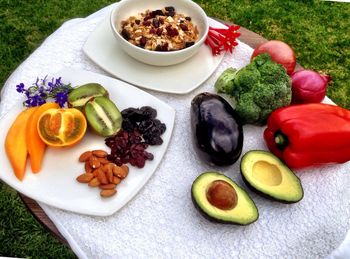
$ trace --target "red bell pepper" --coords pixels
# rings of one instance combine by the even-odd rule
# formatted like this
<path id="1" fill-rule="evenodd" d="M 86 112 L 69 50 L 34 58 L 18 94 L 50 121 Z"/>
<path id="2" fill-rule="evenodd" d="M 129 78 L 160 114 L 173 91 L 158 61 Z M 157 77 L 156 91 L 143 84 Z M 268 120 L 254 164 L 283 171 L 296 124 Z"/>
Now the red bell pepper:
<path id="1" fill-rule="evenodd" d="M 319 103 L 295 105 L 280 108 L 272 112 L 268 119 L 267 126 L 264 132 L 264 138 L 269 150 L 286 163 L 290 168 L 302 168 L 310 166 L 331 163 L 343 163 L 350 160 L 350 111 L 338 106 Z"/>

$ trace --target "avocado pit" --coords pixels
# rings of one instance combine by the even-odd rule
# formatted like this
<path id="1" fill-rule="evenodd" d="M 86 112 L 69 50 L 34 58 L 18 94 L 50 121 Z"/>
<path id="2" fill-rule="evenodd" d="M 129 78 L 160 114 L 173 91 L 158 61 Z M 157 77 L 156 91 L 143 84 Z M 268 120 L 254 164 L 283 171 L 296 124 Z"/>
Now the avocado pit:
<path id="1" fill-rule="evenodd" d="M 229 210 L 234 208 L 237 204 L 237 194 L 234 188 L 228 183 L 222 180 L 216 180 L 211 183 L 208 188 L 206 194 L 207 200 L 208 198 L 209 203 L 217 208 L 224 210 Z"/>
<path id="2" fill-rule="evenodd" d="M 275 165 L 265 161 L 258 161 L 254 163 L 252 171 L 252 175 L 255 179 L 263 184 L 270 186 L 277 186 L 281 184 L 282 180 L 282 174 L 279 168 Z"/>

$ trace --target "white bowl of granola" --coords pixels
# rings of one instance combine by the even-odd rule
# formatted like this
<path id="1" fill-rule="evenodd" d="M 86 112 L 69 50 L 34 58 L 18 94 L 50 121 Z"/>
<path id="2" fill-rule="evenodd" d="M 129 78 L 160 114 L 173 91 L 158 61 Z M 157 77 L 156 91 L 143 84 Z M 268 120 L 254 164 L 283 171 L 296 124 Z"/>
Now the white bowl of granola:
<path id="1" fill-rule="evenodd" d="M 139 61 L 148 64 L 158 66 L 167 66 L 180 63 L 190 58 L 197 53 L 205 40 L 209 29 L 209 26 L 206 14 L 200 6 L 190 0 L 121 0 L 111 12 L 110 21 L 113 33 L 120 47 L 129 55 Z"/>

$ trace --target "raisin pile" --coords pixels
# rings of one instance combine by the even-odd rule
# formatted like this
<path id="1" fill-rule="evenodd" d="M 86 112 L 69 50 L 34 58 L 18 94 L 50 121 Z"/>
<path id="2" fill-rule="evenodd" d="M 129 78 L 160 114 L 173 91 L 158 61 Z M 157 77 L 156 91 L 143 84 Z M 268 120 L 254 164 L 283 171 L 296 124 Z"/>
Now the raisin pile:
<path id="1" fill-rule="evenodd" d="M 146 151 L 149 145 L 160 145 L 164 142 L 160 136 L 166 131 L 166 125 L 156 118 L 157 116 L 157 111 L 149 106 L 145 106 L 140 108 L 128 108 L 122 111 L 123 122 L 122 125 L 122 129 L 114 136 L 109 137 L 105 139 L 105 144 L 111 149 L 111 153 L 107 157 L 108 160 L 120 166 L 127 163 L 140 168 L 143 168 L 147 160 L 153 160 L 153 154 Z"/>
<path id="2" fill-rule="evenodd" d="M 157 111 L 151 107 L 147 106 L 144 106 L 140 108 L 128 108 L 122 111 L 122 115 L 123 119 L 122 127 L 125 131 L 130 132 L 137 131 L 141 134 L 143 139 L 146 144 L 153 145 L 161 145 L 163 142 L 161 136 L 166 130 L 166 125 L 156 118 L 157 116 Z"/>
<path id="3" fill-rule="evenodd" d="M 143 168 L 145 164 L 146 160 L 153 160 L 154 156 L 150 153 L 146 151 L 148 144 L 144 142 L 140 133 L 136 130 L 129 132 L 122 129 L 114 136 L 105 139 L 105 144 L 111 149 L 111 153 L 107 157 L 108 160 L 120 166 L 124 164 L 129 163 L 134 166 L 141 168 Z"/>

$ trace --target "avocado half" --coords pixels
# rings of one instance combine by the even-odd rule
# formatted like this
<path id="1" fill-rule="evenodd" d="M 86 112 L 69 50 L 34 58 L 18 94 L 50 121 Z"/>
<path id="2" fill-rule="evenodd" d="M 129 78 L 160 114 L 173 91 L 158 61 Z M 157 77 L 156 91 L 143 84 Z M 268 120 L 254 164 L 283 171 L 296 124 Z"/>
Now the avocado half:
<path id="1" fill-rule="evenodd" d="M 303 197 L 303 189 L 299 178 L 295 175 L 293 171 L 286 166 L 282 161 L 270 152 L 259 150 L 253 150 L 248 152 L 242 157 L 240 166 L 242 177 L 247 186 L 257 193 L 265 197 L 285 203 L 294 203 L 300 201 Z"/>
<path id="2" fill-rule="evenodd" d="M 247 225 L 256 221 L 259 216 L 258 210 L 255 204 L 248 194 L 232 180 L 221 173 L 215 172 L 205 172 L 196 178 L 192 185 L 191 192 L 193 202 L 196 208 L 200 211 L 203 216 L 212 221 L 220 223 L 224 223 L 242 225 Z"/>

